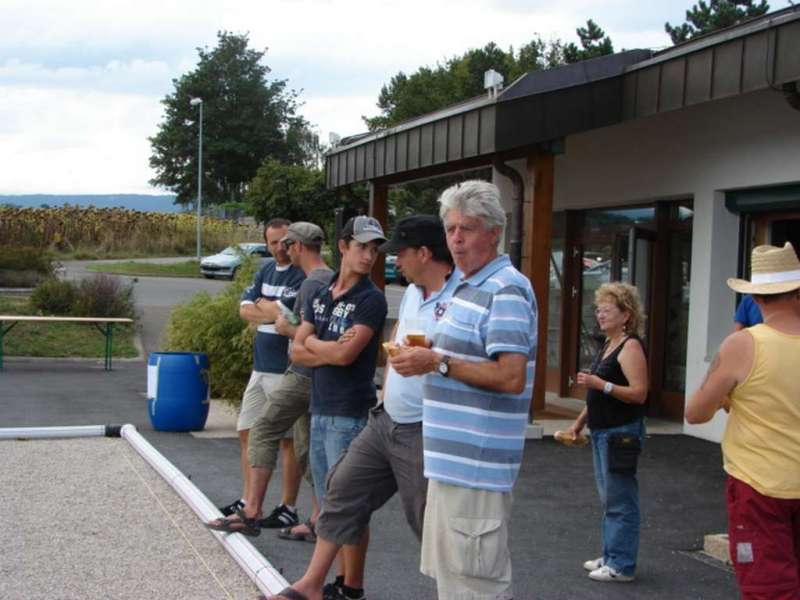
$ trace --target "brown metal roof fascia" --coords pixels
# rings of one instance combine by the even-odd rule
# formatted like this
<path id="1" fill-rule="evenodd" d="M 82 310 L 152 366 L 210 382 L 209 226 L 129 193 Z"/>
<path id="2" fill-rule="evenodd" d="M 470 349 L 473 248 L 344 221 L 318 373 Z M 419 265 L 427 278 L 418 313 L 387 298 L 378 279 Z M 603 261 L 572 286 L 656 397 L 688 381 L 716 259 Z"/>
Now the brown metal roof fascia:
<path id="1" fill-rule="evenodd" d="M 776 88 L 785 83 L 800 80 L 800 9 L 794 7 L 714 34 L 710 34 L 663 52 L 655 57 L 627 67 L 623 84 L 623 119 L 630 120 L 763 89 Z"/>
<path id="2" fill-rule="evenodd" d="M 495 125 L 496 99 L 480 98 L 463 103 L 380 132 L 357 138 L 351 143 L 334 149 L 326 155 L 327 184 L 330 189 L 370 180 L 393 181 L 404 178 L 406 173 L 428 172 L 431 167 L 492 155 L 495 150 Z M 469 161 L 469 163 L 490 164 L 490 159 Z M 457 170 L 459 165 L 450 165 Z"/>
<path id="3" fill-rule="evenodd" d="M 531 95 L 500 103 L 497 110 L 496 131 L 496 148 L 498 152 L 539 144 L 564 137 L 571 134 L 618 123 L 622 120 L 623 78 L 618 76 L 540 94 Z"/>

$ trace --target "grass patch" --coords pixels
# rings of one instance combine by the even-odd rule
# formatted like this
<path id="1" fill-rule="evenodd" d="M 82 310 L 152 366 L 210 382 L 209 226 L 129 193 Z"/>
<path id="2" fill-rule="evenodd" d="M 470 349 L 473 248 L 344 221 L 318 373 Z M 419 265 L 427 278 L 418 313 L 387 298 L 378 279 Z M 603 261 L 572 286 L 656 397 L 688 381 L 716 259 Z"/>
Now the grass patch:
<path id="1" fill-rule="evenodd" d="M 4 356 L 49 357 L 57 358 L 64 357 L 102 358 L 105 356 L 105 338 L 93 324 L 67 323 L 38 323 L 18 322 L 14 329 L 3 338 Z M 113 336 L 113 358 L 133 358 L 139 355 L 133 343 L 134 329 L 129 325 L 115 325 Z M 0 315 L 35 315 L 29 304 L 27 296 L 16 296 L 0 295 Z"/>
<path id="2" fill-rule="evenodd" d="M 171 264 L 165 264 L 145 263 L 130 261 L 111 263 L 92 264 L 87 266 L 87 270 L 109 273 L 142 276 L 183 277 L 201 278 L 199 263 L 196 259 L 188 261 Z"/>

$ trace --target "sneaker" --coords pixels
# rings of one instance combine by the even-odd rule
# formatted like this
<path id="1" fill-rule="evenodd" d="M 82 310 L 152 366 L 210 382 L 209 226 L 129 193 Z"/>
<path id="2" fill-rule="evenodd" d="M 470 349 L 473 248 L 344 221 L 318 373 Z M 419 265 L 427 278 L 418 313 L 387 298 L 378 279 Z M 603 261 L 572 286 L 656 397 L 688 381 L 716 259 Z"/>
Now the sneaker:
<path id="1" fill-rule="evenodd" d="M 266 518 L 259 520 L 259 526 L 263 528 L 279 528 L 292 527 L 299 524 L 299 519 L 297 513 L 288 508 L 282 504 L 275 507 L 275 508 Z"/>
<path id="2" fill-rule="evenodd" d="M 357 597 L 352 597 L 347 595 L 342 588 L 334 583 L 329 583 L 324 586 L 323 591 L 323 600 L 366 600 L 366 597 L 363 592 Z"/>
<path id="3" fill-rule="evenodd" d="M 593 580 L 603 582 L 618 582 L 622 583 L 627 582 L 631 582 L 634 580 L 634 576 L 629 576 L 621 574 L 611 567 L 607 565 L 603 566 L 590 572 L 588 576 Z"/>
<path id="4" fill-rule="evenodd" d="M 233 515 L 238 511 L 244 508 L 245 504 L 240 498 L 230 504 L 222 507 L 218 507 L 220 511 L 225 517 Z"/>
<path id="5" fill-rule="evenodd" d="M 588 571 L 594 571 L 598 569 L 604 565 L 603 558 L 601 557 L 596 559 L 587 561 L 583 563 L 583 568 Z"/>
<path id="6" fill-rule="evenodd" d="M 334 582 L 325 584 L 323 588 L 322 593 L 323 600 L 338 600 L 344 597 L 341 587 Z"/>

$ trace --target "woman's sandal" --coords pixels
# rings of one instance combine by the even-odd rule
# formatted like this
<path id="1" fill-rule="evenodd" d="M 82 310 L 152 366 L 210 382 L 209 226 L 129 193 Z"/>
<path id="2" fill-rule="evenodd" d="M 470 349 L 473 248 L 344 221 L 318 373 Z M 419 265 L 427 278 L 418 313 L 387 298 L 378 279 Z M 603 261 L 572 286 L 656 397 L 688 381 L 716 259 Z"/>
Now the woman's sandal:
<path id="1" fill-rule="evenodd" d="M 218 531 L 229 533 L 241 533 L 244 535 L 254 537 L 260 535 L 261 530 L 258 524 L 258 518 L 247 518 L 240 508 L 236 513 L 236 518 L 221 518 L 205 524 L 207 528 Z"/>
<path id="2" fill-rule="evenodd" d="M 309 533 L 297 533 L 293 532 L 294 528 L 300 525 L 280 529 L 277 535 L 279 538 L 294 541 L 303 541 L 312 543 L 316 543 L 316 534 L 314 525 L 309 519 L 303 523 L 309 529 Z"/>

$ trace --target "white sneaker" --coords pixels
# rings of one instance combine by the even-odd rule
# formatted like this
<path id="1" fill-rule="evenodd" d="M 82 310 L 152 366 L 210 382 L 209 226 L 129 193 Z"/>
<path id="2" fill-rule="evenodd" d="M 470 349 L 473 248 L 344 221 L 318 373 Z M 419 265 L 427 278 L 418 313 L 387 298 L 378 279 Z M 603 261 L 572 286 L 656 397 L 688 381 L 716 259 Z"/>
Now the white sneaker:
<path id="1" fill-rule="evenodd" d="M 627 576 L 620 573 L 615 570 L 608 565 L 604 565 L 595 570 L 591 571 L 588 576 L 593 580 L 603 582 L 631 582 L 634 580 L 634 576 Z"/>
<path id="2" fill-rule="evenodd" d="M 603 558 L 601 557 L 596 559 L 587 561 L 583 563 L 583 568 L 588 571 L 593 571 L 598 569 L 603 566 Z"/>

